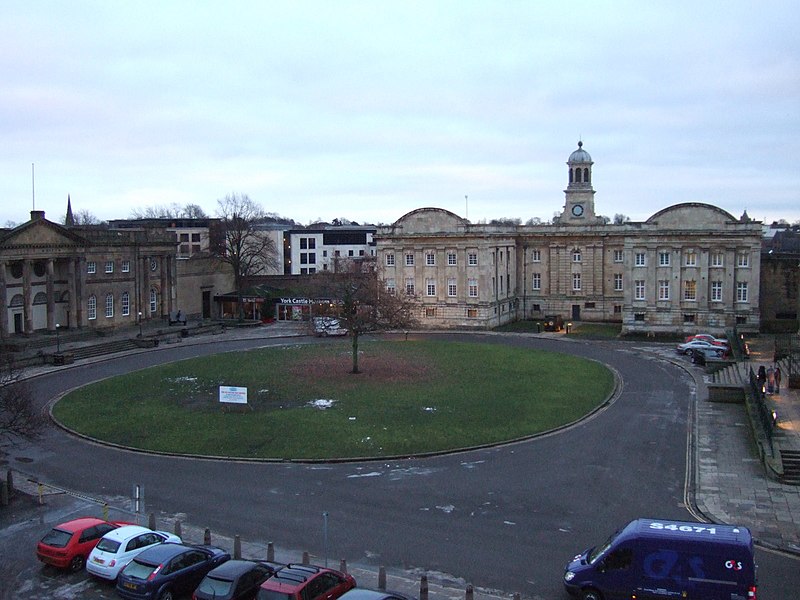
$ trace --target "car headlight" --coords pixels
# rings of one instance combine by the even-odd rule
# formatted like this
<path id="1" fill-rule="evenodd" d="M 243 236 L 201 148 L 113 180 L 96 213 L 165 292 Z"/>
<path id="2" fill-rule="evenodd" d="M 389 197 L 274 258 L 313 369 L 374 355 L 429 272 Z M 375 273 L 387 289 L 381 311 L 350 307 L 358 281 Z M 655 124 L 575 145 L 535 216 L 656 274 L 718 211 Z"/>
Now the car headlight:
<path id="1" fill-rule="evenodd" d="M 564 580 L 568 582 L 572 580 L 575 576 L 574 572 L 570 571 L 567 571 L 564 576 Z"/>

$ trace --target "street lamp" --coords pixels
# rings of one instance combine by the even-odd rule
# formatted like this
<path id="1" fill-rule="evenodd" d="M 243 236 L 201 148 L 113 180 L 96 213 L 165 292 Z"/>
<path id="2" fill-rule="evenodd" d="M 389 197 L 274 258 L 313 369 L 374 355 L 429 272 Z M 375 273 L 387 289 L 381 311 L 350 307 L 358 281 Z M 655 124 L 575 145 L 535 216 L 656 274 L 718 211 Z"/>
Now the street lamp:
<path id="1" fill-rule="evenodd" d="M 59 334 L 60 324 L 57 323 L 55 326 L 56 330 L 57 344 L 57 353 L 60 353 L 60 339 Z"/>
<path id="2" fill-rule="evenodd" d="M 142 336 L 142 313 L 140 310 L 138 313 L 139 337 L 141 338 Z"/>
<path id="3" fill-rule="evenodd" d="M 572 322 L 568 322 L 566 325 L 566 334 L 569 334 L 573 325 Z"/>

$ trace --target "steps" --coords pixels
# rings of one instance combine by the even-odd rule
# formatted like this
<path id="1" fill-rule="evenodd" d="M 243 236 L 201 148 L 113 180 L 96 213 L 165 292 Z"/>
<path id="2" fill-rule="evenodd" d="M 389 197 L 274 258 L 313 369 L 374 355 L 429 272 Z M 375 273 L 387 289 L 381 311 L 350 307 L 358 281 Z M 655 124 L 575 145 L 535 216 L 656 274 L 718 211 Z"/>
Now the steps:
<path id="1" fill-rule="evenodd" d="M 781 455 L 783 471 L 783 475 L 780 482 L 792 485 L 800 485 L 800 451 L 794 450 L 785 450 L 781 449 Z"/>

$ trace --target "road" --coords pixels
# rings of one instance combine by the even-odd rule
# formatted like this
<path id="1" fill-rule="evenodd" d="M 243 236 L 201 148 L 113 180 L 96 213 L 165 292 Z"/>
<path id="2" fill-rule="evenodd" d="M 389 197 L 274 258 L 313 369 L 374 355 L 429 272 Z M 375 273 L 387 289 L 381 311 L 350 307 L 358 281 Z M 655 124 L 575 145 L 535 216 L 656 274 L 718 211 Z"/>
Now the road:
<path id="1" fill-rule="evenodd" d="M 564 352 L 602 361 L 615 370 L 622 385 L 610 405 L 575 426 L 525 442 L 431 458 L 334 464 L 256 463 L 190 459 L 134 453 L 89 443 L 54 428 L 39 443 L 10 450 L 11 465 L 45 481 L 127 508 L 134 483 L 144 486 L 147 512 L 156 512 L 160 524 L 176 519 L 247 540 L 272 541 L 279 548 L 310 552 L 316 558 L 347 559 L 349 564 L 442 572 L 484 588 L 520 593 L 527 598 L 562 598 L 561 577 L 565 562 L 580 550 L 600 542 L 623 523 L 640 516 L 695 520 L 686 501 L 691 471 L 687 466 L 693 380 L 687 372 L 662 359 L 658 346 L 548 339 L 524 336 L 448 334 L 445 339 L 499 343 Z M 34 379 L 37 397 L 46 401 L 86 382 L 168 361 L 224 351 L 311 341 L 253 340 L 171 348 L 60 371 Z M 796 561 L 786 556 L 759 551 L 759 599 L 790 598 L 800 583 Z M 559 385 L 559 373 L 553 373 L 552 385 Z M 323 531 L 323 513 L 327 513 L 327 532 Z"/>

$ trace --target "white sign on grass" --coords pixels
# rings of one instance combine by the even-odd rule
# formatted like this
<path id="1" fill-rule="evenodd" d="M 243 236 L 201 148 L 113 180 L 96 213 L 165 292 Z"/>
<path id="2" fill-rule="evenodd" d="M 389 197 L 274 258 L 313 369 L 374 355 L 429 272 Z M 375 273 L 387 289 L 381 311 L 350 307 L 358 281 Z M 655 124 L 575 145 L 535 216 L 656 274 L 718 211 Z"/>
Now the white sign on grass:
<path id="1" fill-rule="evenodd" d="M 247 387 L 221 386 L 219 388 L 219 401 L 222 403 L 226 403 L 247 404 Z"/>

